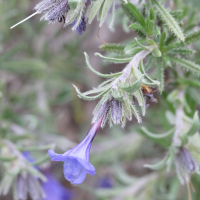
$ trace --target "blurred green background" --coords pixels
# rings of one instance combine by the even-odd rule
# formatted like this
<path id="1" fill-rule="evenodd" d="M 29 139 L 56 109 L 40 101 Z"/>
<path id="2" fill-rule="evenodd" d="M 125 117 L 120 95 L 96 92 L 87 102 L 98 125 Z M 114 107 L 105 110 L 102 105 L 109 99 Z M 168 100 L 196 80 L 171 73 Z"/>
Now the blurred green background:
<path id="1" fill-rule="evenodd" d="M 77 143 L 81 141 L 91 126 L 92 112 L 97 102 L 87 102 L 78 98 L 72 84 L 76 85 L 83 91 L 96 87 L 103 79 L 96 76 L 86 67 L 83 52 L 85 51 L 89 54 L 92 66 L 103 73 L 117 72 L 122 69 L 124 65 L 109 65 L 103 62 L 99 58 L 94 56 L 95 52 L 103 52 L 98 48 L 102 43 L 97 36 L 98 24 L 95 20 L 92 24 L 87 26 L 86 32 L 81 36 L 71 30 L 72 27 L 62 28 L 63 23 L 56 23 L 52 25 L 40 20 L 40 16 L 36 16 L 10 31 L 10 27 L 27 16 L 33 13 L 33 7 L 40 1 L 32 0 L 14 0 L 10 1 L 0 0 L 0 87 L 2 94 L 0 115 L 1 121 L 1 128 L 8 123 L 16 124 L 30 131 L 33 136 L 31 141 L 24 141 L 25 145 L 33 144 L 38 145 L 42 144 L 55 143 L 61 153 L 73 146 L 73 142 Z M 53 164 L 52 171 L 65 187 L 72 188 L 75 192 L 74 200 L 93 200 L 98 199 L 103 200 L 111 199 L 116 200 L 120 199 L 133 200 L 188 200 L 186 186 L 180 186 L 174 171 L 168 173 L 164 171 L 154 172 L 142 167 L 147 163 L 155 163 L 165 155 L 165 145 L 150 141 L 136 132 L 139 126 L 134 119 L 123 129 L 119 126 L 114 126 L 111 130 L 108 126 L 99 132 L 92 146 L 91 163 L 95 166 L 97 173 L 96 177 L 87 176 L 83 186 L 73 187 L 64 179 L 62 172 L 62 163 Z M 149 106 L 147 114 L 143 119 L 143 124 L 151 130 L 161 133 L 170 129 L 169 125 L 166 121 L 165 113 L 169 106 L 164 101 L 166 94 L 164 93 L 162 99 L 157 96 L 159 104 Z M 120 25 L 117 25 L 114 33 L 109 30 L 106 23 L 100 31 L 101 38 L 109 43 L 120 43 L 134 36 L 133 32 L 125 33 Z M 193 195 L 193 200 L 200 200 L 199 177 L 193 177 L 193 183 L 196 187 L 196 191 Z M 111 183 L 109 188 L 99 187 L 100 182 L 105 179 Z M 196 8 L 200 8 L 200 0 L 195 0 L 188 2 Z M 11 196 L 0 197 L 1 200 L 12 200 Z"/>

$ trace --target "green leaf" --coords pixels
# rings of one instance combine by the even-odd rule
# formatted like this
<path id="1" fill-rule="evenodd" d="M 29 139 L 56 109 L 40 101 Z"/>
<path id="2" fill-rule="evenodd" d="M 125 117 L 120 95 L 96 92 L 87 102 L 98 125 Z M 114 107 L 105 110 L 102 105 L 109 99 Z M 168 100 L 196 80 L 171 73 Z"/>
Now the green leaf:
<path id="1" fill-rule="evenodd" d="M 104 1 L 105 0 L 98 0 L 94 2 L 91 3 L 93 4 L 90 12 L 89 19 L 89 24 L 90 24 L 96 15 L 99 10 L 101 6 Z"/>
<path id="2" fill-rule="evenodd" d="M 125 45 L 124 47 L 124 45 L 114 44 L 103 44 L 105 45 L 101 45 L 100 48 L 105 51 L 112 52 L 120 54 L 124 54 Z"/>
<path id="3" fill-rule="evenodd" d="M 142 74 L 144 74 L 144 75 L 145 80 L 144 78 L 142 82 L 145 86 L 146 85 L 150 87 L 155 87 L 159 85 L 161 83 L 159 82 L 154 80 L 149 77 L 146 73 L 143 66 L 143 61 L 140 61 L 139 66 L 139 68 Z"/>
<path id="4" fill-rule="evenodd" d="M 196 111 L 193 118 L 193 122 L 191 127 L 189 131 L 187 133 L 188 136 L 192 136 L 192 135 L 196 134 L 199 128 L 200 124 L 198 113 L 198 111 Z"/>
<path id="5" fill-rule="evenodd" d="M 3 162 L 10 162 L 16 159 L 16 156 L 8 157 L 4 157 L 0 156 L 0 161 Z"/>
<path id="6" fill-rule="evenodd" d="M 153 20 L 153 19 L 149 17 L 152 15 L 152 11 L 150 10 L 154 10 L 152 8 L 152 4 L 151 0 L 146 0 L 146 6 L 145 4 L 146 8 L 145 6 L 145 12 L 147 16 L 148 17 Z M 153 12 L 154 17 L 155 15 L 155 13 Z"/>
<path id="7" fill-rule="evenodd" d="M 171 49 L 179 47 L 182 47 L 186 45 L 189 45 L 196 42 L 200 40 L 200 30 L 196 31 L 190 34 L 186 37 L 184 42 L 176 42 L 172 44 L 170 46 L 169 45 L 167 49 Z"/>
<path id="8" fill-rule="evenodd" d="M 154 2 L 155 7 L 157 10 L 162 19 L 173 33 L 182 41 L 185 41 L 185 38 L 183 32 L 178 24 L 170 13 L 156 0 L 152 0 L 153 4 Z"/>
<path id="9" fill-rule="evenodd" d="M 182 67 L 183 67 L 188 70 L 192 71 L 192 72 L 200 74 L 200 65 L 198 65 L 189 60 L 184 59 L 182 58 L 174 57 L 170 56 L 170 59 L 174 62 Z"/>
<path id="10" fill-rule="evenodd" d="M 138 122 L 138 123 L 142 123 L 142 120 L 138 111 L 135 105 L 134 105 L 130 103 L 130 106 L 131 110 Z"/>
<path id="11" fill-rule="evenodd" d="M 170 156 L 169 151 L 164 158 L 163 157 L 163 161 L 162 159 L 159 163 L 153 165 L 145 164 L 144 167 L 149 168 L 153 170 L 158 170 L 164 167 L 166 164 Z"/>
<path id="12" fill-rule="evenodd" d="M 141 127 L 141 129 L 144 133 L 150 137 L 154 138 L 159 139 L 167 137 L 171 135 L 175 132 L 175 128 L 173 128 L 167 132 L 165 133 L 159 134 L 155 134 L 149 131 L 144 127 Z"/>
<path id="13" fill-rule="evenodd" d="M 159 46 L 160 46 L 161 53 L 162 51 L 164 46 L 166 35 L 165 31 L 164 33 L 163 31 L 160 38 Z"/>
<path id="14" fill-rule="evenodd" d="M 144 70 L 148 72 L 149 70 L 153 65 L 155 61 L 155 57 L 151 56 L 149 56 L 147 62 L 146 61 L 144 68 L 146 69 Z"/>
<path id="15" fill-rule="evenodd" d="M 126 55 L 132 55 L 133 56 L 143 50 L 143 48 L 141 47 L 135 47 L 131 48 L 130 46 L 127 46 L 124 51 Z"/>
<path id="16" fill-rule="evenodd" d="M 93 89 L 83 93 L 81 94 L 85 95 L 89 95 L 98 93 L 103 92 L 103 91 L 109 89 L 107 88 L 111 87 L 111 83 L 109 84 L 106 85 L 106 86 Z"/>
<path id="17" fill-rule="evenodd" d="M 100 20 L 100 26 L 99 24 L 100 28 L 103 24 L 107 15 L 112 4 L 114 0 L 105 0 L 102 12 Z"/>
<path id="18" fill-rule="evenodd" d="M 146 28 L 145 29 L 148 36 L 152 36 L 153 34 L 154 25 L 154 21 L 149 19 L 147 19 L 146 22 Z"/>
<path id="19" fill-rule="evenodd" d="M 86 59 L 86 63 L 90 70 L 97 75 L 101 77 L 107 78 L 111 78 L 120 76 L 123 72 L 116 73 L 112 74 L 104 74 L 100 73 L 93 69 L 91 65 L 90 66 L 89 57 L 85 51 L 84 54 Z"/>
<path id="20" fill-rule="evenodd" d="M 150 11 L 149 19 L 155 22 L 156 18 L 155 12 L 154 9 L 151 8 Z M 146 0 L 146 6 L 148 4 Z M 152 5 L 151 6 L 152 8 Z"/>
<path id="21" fill-rule="evenodd" d="M 134 91 L 134 95 L 136 98 L 140 107 L 141 107 L 143 116 L 145 116 L 146 110 L 146 106 L 143 94 L 140 88 L 139 91 L 138 89 L 135 93 Z"/>
<path id="22" fill-rule="evenodd" d="M 131 85 L 127 86 L 125 85 L 121 85 L 120 83 L 119 87 L 123 90 L 129 93 L 133 93 L 139 89 L 140 88 L 141 88 L 142 81 L 144 76 L 142 75 L 140 78 Z"/>
<path id="23" fill-rule="evenodd" d="M 99 53 L 95 53 L 95 55 L 100 57 L 105 60 L 109 62 L 116 63 L 125 63 L 129 62 L 134 58 L 132 57 L 124 58 L 120 58 L 106 57 L 102 55 Z"/>
<path id="24" fill-rule="evenodd" d="M 125 4 L 123 5 L 128 9 L 126 10 L 130 10 L 128 11 L 132 13 L 132 14 L 139 23 L 144 27 L 145 27 L 145 21 L 142 15 L 141 14 L 133 4 L 128 1 L 121 1 Z"/>
<path id="25" fill-rule="evenodd" d="M 135 39 L 135 42 L 132 42 L 127 45 L 126 46 L 124 50 L 124 53 L 127 55 L 134 55 L 143 50 L 145 48 L 138 46 L 140 47 L 137 46 L 136 41 Z M 142 42 L 143 42 L 143 40 L 139 40 Z M 137 42 L 139 42 L 138 40 Z"/>
<path id="26" fill-rule="evenodd" d="M 104 1 L 101 5 L 100 10 L 99 8 L 99 12 L 97 16 L 97 20 L 99 21 L 101 17 L 103 8 L 105 1 L 105 0 Z"/>
<path id="27" fill-rule="evenodd" d="M 145 32 L 144 27 L 140 25 L 140 24 L 136 22 L 136 23 L 131 24 L 129 27 L 131 29 L 135 30 L 139 30 L 143 32 Z"/>
<path id="28" fill-rule="evenodd" d="M 188 45 L 198 41 L 199 39 L 200 41 L 200 30 L 196 31 L 187 36 L 185 40 L 185 45 Z M 183 46 L 184 44 L 183 42 L 183 44 L 181 43 Z"/>
<path id="29" fill-rule="evenodd" d="M 73 85 L 79 97 L 85 100 L 95 100 L 99 98 L 109 91 L 111 89 L 109 88 L 106 90 L 105 90 L 99 94 L 95 96 L 89 96 L 85 95 L 79 91 L 79 89 L 74 85 Z"/>
<path id="30" fill-rule="evenodd" d="M 198 91 L 191 87 L 189 87 L 187 91 L 191 98 L 199 105 L 200 105 L 200 95 Z"/>
<path id="31" fill-rule="evenodd" d="M 132 120 L 132 112 L 130 104 L 131 105 L 130 99 L 129 101 L 128 95 L 125 95 L 124 98 L 123 102 L 122 100 L 123 109 L 125 116 L 129 119 L 127 120 Z"/>
<path id="32" fill-rule="evenodd" d="M 158 86 L 160 93 L 162 93 L 164 89 L 164 83 L 165 85 L 164 80 L 164 67 L 163 62 L 160 58 L 158 61 L 157 68 L 157 79 L 160 83 L 160 85 Z"/>
<path id="33" fill-rule="evenodd" d="M 200 87 L 200 81 L 195 79 L 189 79 L 183 78 L 179 78 L 178 81 L 179 83 L 184 85 L 187 86 L 189 85 L 191 87 L 196 87 L 198 90 Z"/>
<path id="34" fill-rule="evenodd" d="M 171 67 L 172 67 L 172 65 L 171 61 L 169 57 L 165 55 L 162 56 L 164 62 L 166 66 Z"/>
<path id="35" fill-rule="evenodd" d="M 177 55 L 188 55 L 196 53 L 195 52 L 195 51 L 190 49 L 184 48 L 174 48 L 167 52 L 168 54 Z"/>

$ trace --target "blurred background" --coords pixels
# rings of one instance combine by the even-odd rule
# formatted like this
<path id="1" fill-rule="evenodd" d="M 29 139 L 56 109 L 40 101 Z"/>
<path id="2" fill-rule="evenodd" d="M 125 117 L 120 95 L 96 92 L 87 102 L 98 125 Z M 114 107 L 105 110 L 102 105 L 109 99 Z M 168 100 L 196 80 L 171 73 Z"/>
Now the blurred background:
<path id="1" fill-rule="evenodd" d="M 78 98 L 72 84 L 76 85 L 82 92 L 97 86 L 104 80 L 92 73 L 86 66 L 83 51 L 87 52 L 90 57 L 91 64 L 97 70 L 103 73 L 117 72 L 123 69 L 124 65 L 116 65 L 105 63 L 98 57 L 94 56 L 95 52 L 104 53 L 99 47 L 102 43 L 97 35 L 98 29 L 98 23 L 95 19 L 91 25 L 87 25 L 86 30 L 81 37 L 69 27 L 62 29 L 63 23 L 50 24 L 40 20 L 41 15 L 37 15 L 14 29 L 10 30 L 11 26 L 33 13 L 33 9 L 40 0 L 14 0 L 10 1 L 0 0 L 0 78 L 1 104 L 0 113 L 1 135 L 8 125 L 12 126 L 14 134 L 29 133 L 28 139 L 23 140 L 23 146 L 33 145 L 37 146 L 51 144 L 56 144 L 56 152 L 63 153 L 83 139 L 91 125 L 92 113 L 97 101 L 86 102 Z M 63 177 L 63 167 L 61 162 L 52 162 L 48 161 L 41 165 L 41 171 L 49 176 L 53 176 L 64 188 L 59 193 L 67 193 L 68 196 L 52 198 L 48 196 L 47 200 L 105 200 L 109 199 L 118 200 L 122 199 L 131 200 L 184 200 L 188 198 L 186 186 L 181 186 L 173 170 L 167 174 L 165 170 L 155 172 L 143 167 L 144 164 L 158 162 L 165 154 L 165 142 L 157 143 L 149 140 L 137 132 L 139 126 L 134 118 L 123 130 L 120 126 L 115 126 L 110 129 L 108 126 L 99 130 L 92 146 L 90 161 L 96 167 L 97 176 L 87 175 L 83 185 L 73 186 Z M 167 88 L 161 99 L 157 93 L 158 104 L 151 104 L 143 121 L 142 125 L 153 131 L 160 133 L 167 131 L 171 128 L 166 121 L 166 112 L 169 108 L 165 100 L 166 94 L 171 88 Z M 134 32 L 127 32 L 126 28 L 119 24 L 116 19 L 115 32 L 109 30 L 106 22 L 100 31 L 101 38 L 108 43 L 126 43 L 134 37 Z M 186 1 L 186 6 L 192 6 L 200 8 L 200 0 Z M 199 200 L 200 190 L 199 183 L 193 195 L 193 200 Z M 30 152 L 34 158 L 39 158 L 43 155 L 34 150 Z M 12 200 L 11 194 L 4 197 L 0 195 L 0 200 Z M 200 177 L 192 177 L 193 184 L 200 182 Z M 200 64 L 200 60 L 197 55 L 196 61 Z M 52 187 L 62 187 L 58 184 Z M 0 171 L 0 178 L 4 175 Z M 50 181 L 51 185 L 55 181 Z"/>

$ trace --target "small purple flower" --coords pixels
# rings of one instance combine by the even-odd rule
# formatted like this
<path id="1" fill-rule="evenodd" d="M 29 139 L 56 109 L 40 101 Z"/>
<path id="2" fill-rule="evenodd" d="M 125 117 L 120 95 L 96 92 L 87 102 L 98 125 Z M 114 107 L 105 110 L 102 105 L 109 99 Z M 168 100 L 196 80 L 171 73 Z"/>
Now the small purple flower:
<path id="1" fill-rule="evenodd" d="M 98 181 L 98 187 L 101 188 L 112 188 L 113 186 L 113 184 L 110 176 L 106 175 L 108 176 L 105 176 L 101 177 Z"/>
<path id="2" fill-rule="evenodd" d="M 79 24 L 75 29 L 75 31 L 79 34 L 77 35 L 82 35 L 82 32 L 86 30 L 86 24 L 88 21 L 88 19 L 85 19 L 85 16 L 83 14 L 81 20 Z M 72 29 L 75 25 L 77 21 L 75 20 L 74 22 L 70 24 L 72 27 Z"/>
<path id="3" fill-rule="evenodd" d="M 81 143 L 77 145 L 77 146 L 70 150 L 69 150 L 63 154 L 56 154 L 53 150 L 49 150 L 48 152 L 50 157 L 51 157 L 52 161 L 63 161 L 64 163 L 64 174 L 65 178 L 73 184 L 81 184 L 84 180 L 86 176 L 87 173 L 94 175 L 96 174 L 95 169 L 93 165 L 89 163 L 89 157 L 91 145 L 96 133 L 100 126 L 103 118 L 102 118 L 93 124 L 88 133 Z"/>
<path id="4" fill-rule="evenodd" d="M 45 200 L 69 200 L 71 199 L 73 195 L 72 190 L 68 189 L 65 188 L 52 174 L 49 171 L 45 172 L 44 173 L 45 177 L 46 175 L 47 181 L 42 184 L 42 187 L 43 189 L 46 194 L 46 196 Z"/>

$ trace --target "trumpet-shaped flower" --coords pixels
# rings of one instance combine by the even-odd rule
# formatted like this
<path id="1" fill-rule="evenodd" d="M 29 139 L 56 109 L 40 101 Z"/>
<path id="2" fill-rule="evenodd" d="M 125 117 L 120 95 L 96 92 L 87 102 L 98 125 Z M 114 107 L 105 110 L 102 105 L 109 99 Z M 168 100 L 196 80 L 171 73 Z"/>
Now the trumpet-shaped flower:
<path id="1" fill-rule="evenodd" d="M 77 146 L 70 150 L 69 150 L 63 154 L 56 154 L 53 150 L 49 150 L 48 152 L 50 157 L 51 157 L 52 161 L 63 161 L 64 163 L 64 174 L 65 178 L 73 184 L 81 184 L 84 180 L 86 176 L 87 173 L 94 175 L 96 174 L 95 169 L 93 165 L 89 163 L 89 157 L 91 145 L 96 133 L 100 126 L 103 118 L 102 118 L 93 124 L 88 133 L 81 143 L 77 145 Z"/>

